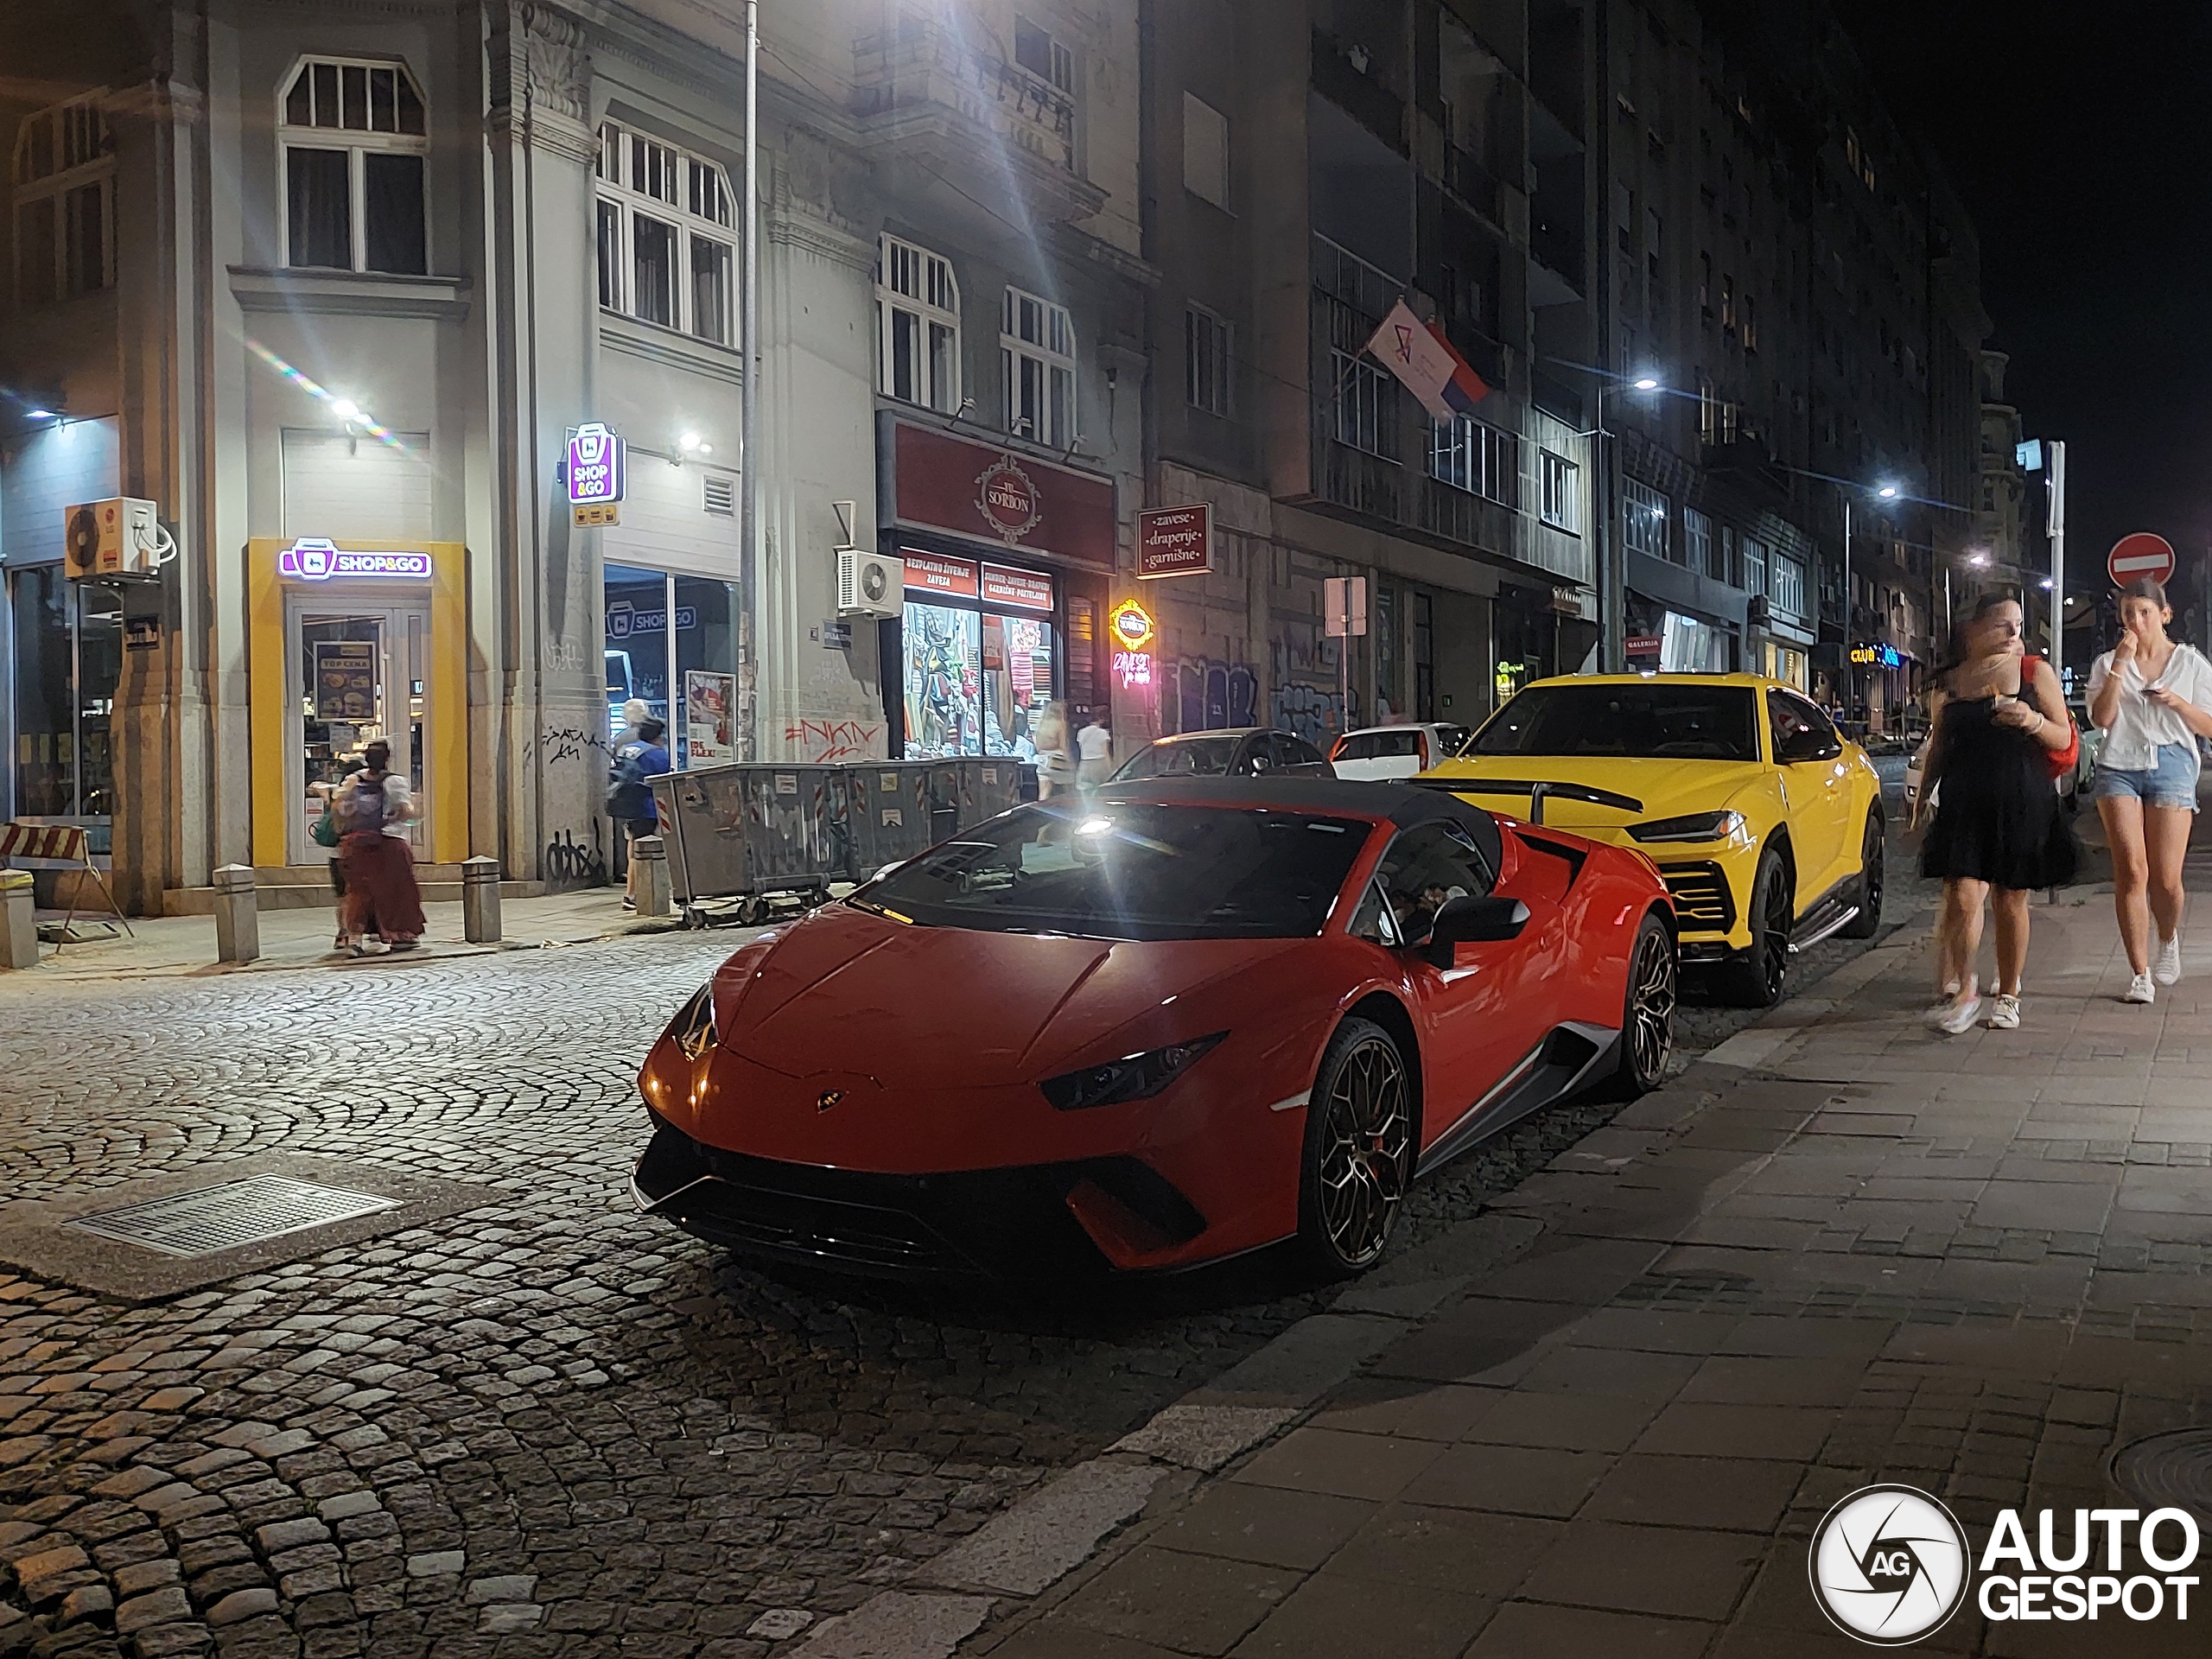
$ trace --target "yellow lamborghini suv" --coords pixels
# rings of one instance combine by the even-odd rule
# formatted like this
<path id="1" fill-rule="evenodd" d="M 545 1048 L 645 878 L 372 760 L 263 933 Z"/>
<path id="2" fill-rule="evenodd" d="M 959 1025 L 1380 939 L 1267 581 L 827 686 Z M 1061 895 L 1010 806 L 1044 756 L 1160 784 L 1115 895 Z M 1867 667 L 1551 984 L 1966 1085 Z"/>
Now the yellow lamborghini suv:
<path id="1" fill-rule="evenodd" d="M 1658 867 L 1675 900 L 1682 962 L 1718 964 L 1737 1001 L 1770 1007 L 1785 994 L 1791 954 L 1835 932 L 1870 938 L 1879 925 L 1885 842 L 1879 780 L 1869 760 L 1811 701 L 1787 684 L 1747 675 L 1660 674 L 1562 677 L 1533 683 L 1508 702 L 1456 757 L 1422 774 L 1422 782 L 1510 810 L 1497 797 L 1529 798 L 1530 819 L 1643 851 Z"/>

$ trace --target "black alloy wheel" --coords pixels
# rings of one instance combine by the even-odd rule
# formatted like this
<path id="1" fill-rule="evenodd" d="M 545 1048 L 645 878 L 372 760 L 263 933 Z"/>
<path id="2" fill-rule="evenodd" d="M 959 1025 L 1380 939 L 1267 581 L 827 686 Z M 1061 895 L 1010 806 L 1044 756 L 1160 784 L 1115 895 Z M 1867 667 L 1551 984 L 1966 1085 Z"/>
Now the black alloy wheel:
<path id="1" fill-rule="evenodd" d="M 1394 1036 L 1376 1023 L 1354 1017 L 1341 1025 L 1325 1054 L 1309 1103 L 1301 1171 L 1300 1245 L 1314 1267 L 1327 1276 L 1341 1277 L 1369 1268 L 1382 1255 L 1412 1175 L 1414 1146 L 1413 1090 L 1407 1060 Z"/>
<path id="2" fill-rule="evenodd" d="M 1731 963 L 1733 1000 L 1744 1006 L 1762 1008 L 1774 1007 L 1782 1001 L 1787 988 L 1790 934 L 1795 920 L 1794 891 L 1789 867 L 1780 850 L 1770 845 L 1762 854 L 1757 867 L 1749 909 L 1751 938 L 1749 947 Z"/>
<path id="3" fill-rule="evenodd" d="M 1859 913 L 1840 930 L 1841 937 L 1860 940 L 1872 938 L 1879 930 L 1885 891 L 1886 839 L 1884 824 L 1878 812 L 1869 812 L 1862 835 L 1862 864 L 1857 901 Z"/>
<path id="4" fill-rule="evenodd" d="M 1640 925 L 1630 959 L 1616 1086 L 1619 1095 L 1632 1099 L 1662 1083 L 1672 1052 L 1678 982 L 1678 955 L 1674 936 L 1659 916 L 1647 915 Z"/>

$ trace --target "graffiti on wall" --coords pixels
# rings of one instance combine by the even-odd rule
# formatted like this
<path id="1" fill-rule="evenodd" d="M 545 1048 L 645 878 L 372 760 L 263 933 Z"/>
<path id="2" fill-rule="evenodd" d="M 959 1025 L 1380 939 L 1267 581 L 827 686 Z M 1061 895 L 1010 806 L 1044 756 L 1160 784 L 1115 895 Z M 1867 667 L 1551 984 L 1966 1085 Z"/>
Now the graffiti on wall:
<path id="1" fill-rule="evenodd" d="M 886 730 L 884 725 L 845 719 L 815 720 L 804 718 L 785 726 L 783 734 L 791 759 L 807 764 L 829 764 L 880 756 L 885 749 Z"/>
<path id="2" fill-rule="evenodd" d="M 605 732 L 568 727 L 549 727 L 540 730 L 532 747 L 534 759 L 549 767 L 586 757 L 588 753 L 596 753 L 612 763 L 611 741 Z"/>
<path id="3" fill-rule="evenodd" d="M 1258 725 L 1256 676 L 1249 666 L 1197 658 L 1182 659 L 1175 665 L 1173 680 L 1177 712 L 1176 731 L 1189 732 Z"/>
<path id="4" fill-rule="evenodd" d="M 1336 689 L 1300 683 L 1276 686 L 1271 699 L 1272 724 L 1278 729 L 1287 731 L 1325 750 L 1337 734 L 1346 728 L 1342 696 Z"/>
<path id="5" fill-rule="evenodd" d="M 607 886 L 608 880 L 608 868 L 601 834 L 601 821 L 594 817 L 591 823 L 592 846 L 588 849 L 577 842 L 570 831 L 561 831 L 547 844 L 543 859 L 548 893 Z"/>

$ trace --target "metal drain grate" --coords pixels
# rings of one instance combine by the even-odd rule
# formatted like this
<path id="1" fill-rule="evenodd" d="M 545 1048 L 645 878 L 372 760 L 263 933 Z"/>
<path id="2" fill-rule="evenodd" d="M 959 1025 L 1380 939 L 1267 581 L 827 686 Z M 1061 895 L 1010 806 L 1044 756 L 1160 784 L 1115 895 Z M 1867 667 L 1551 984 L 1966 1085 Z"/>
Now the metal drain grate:
<path id="1" fill-rule="evenodd" d="M 245 1247 L 312 1228 L 397 1207 L 400 1201 L 275 1175 L 262 1175 L 70 1220 L 65 1227 L 176 1257 L 200 1257 Z"/>
<path id="2" fill-rule="evenodd" d="M 2171 1507 L 2185 1510 L 2204 1522 L 2212 1523 L 2212 1427 L 2192 1427 L 2145 1438 L 2121 1448 L 2112 1458 L 2110 1473 L 2116 1484 L 2148 1510 Z"/>

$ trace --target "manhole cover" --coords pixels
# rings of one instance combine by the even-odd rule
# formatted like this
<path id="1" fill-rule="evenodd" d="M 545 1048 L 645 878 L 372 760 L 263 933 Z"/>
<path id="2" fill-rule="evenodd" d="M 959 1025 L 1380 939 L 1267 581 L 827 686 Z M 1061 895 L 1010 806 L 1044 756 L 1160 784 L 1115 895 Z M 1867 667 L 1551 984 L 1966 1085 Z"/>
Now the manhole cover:
<path id="1" fill-rule="evenodd" d="M 302 1230 L 397 1207 L 400 1200 L 274 1175 L 263 1175 L 73 1219 L 65 1227 L 176 1257 L 198 1257 L 245 1247 Z"/>
<path id="2" fill-rule="evenodd" d="M 2212 1427 L 2193 1427 L 2147 1437 L 2121 1448 L 2112 1457 L 2111 1478 L 2125 1493 L 2139 1500 L 2145 1510 L 2171 1507 L 2184 1509 L 2202 1522 L 2212 1522 Z"/>

